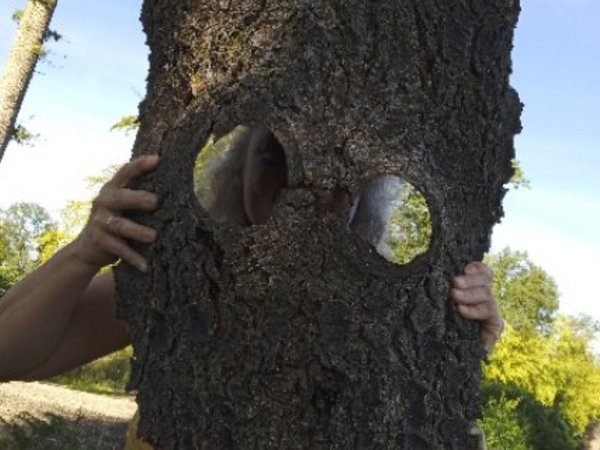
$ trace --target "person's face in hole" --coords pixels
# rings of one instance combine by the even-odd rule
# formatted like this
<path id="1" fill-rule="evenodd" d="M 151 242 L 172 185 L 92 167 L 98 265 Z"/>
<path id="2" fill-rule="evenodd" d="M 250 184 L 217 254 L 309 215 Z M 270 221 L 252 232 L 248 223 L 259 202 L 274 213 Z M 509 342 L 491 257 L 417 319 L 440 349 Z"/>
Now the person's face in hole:
<path id="1" fill-rule="evenodd" d="M 243 171 L 243 199 L 244 211 L 250 225 L 264 224 L 271 215 L 273 206 L 281 189 L 287 185 L 287 165 L 285 152 L 282 146 L 273 134 L 267 129 L 263 127 L 258 127 L 251 130 Z M 350 196 L 345 189 L 338 187 L 330 191 L 318 193 L 318 211 L 323 214 L 336 213 L 345 209 L 348 205 Z"/>
<path id="2" fill-rule="evenodd" d="M 247 152 L 243 175 L 243 202 L 245 211 L 250 223 L 254 225 L 265 223 L 271 215 L 272 209 L 278 194 L 287 183 L 287 166 L 285 152 L 281 145 L 270 131 L 262 127 L 253 129 Z"/>

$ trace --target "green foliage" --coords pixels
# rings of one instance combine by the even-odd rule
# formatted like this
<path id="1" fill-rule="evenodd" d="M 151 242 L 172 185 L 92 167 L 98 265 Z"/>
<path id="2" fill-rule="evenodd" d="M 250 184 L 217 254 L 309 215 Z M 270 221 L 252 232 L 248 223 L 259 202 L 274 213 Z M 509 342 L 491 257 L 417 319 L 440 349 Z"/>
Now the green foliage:
<path id="1" fill-rule="evenodd" d="M 0 297 L 18 280 L 19 276 L 18 270 L 14 265 L 9 263 L 11 256 L 10 242 L 9 244 L 6 234 L 4 230 L 5 226 L 0 220 Z"/>
<path id="2" fill-rule="evenodd" d="M 577 429 L 578 433 L 582 433 L 590 420 L 600 418 L 600 362 L 590 351 L 591 343 L 598 325 L 588 318 L 560 317 L 555 326 L 552 353 L 549 357 L 559 363 L 554 366 L 554 382 L 557 386 L 556 407 L 560 409 L 571 424 Z"/>
<path id="3" fill-rule="evenodd" d="M 0 248 L 2 259 L 0 263 L 0 273 L 5 274 L 1 278 L 14 280 L 23 276 L 34 268 L 37 264 L 40 251 L 38 240 L 42 235 L 55 228 L 56 226 L 45 209 L 34 203 L 17 203 L 12 205 L 6 210 L 0 210 L 0 229 L 2 233 L 2 241 Z"/>
<path id="4" fill-rule="evenodd" d="M 78 420 L 71 422 L 59 416 L 52 414 L 47 414 L 40 418 L 24 413 L 10 423 L 0 418 L 0 448 L 14 450 L 87 450 L 93 448 L 86 444 L 78 425 Z"/>
<path id="5" fill-rule="evenodd" d="M 519 411 L 521 423 L 527 425 L 530 441 L 542 441 L 551 431 L 556 433 L 560 429 L 564 436 L 553 438 L 553 442 L 565 442 L 565 435 L 572 440 L 581 435 L 590 420 L 600 417 L 600 364 L 589 349 L 594 330 L 589 328 L 589 321 L 560 316 L 547 334 L 526 332 L 520 332 L 509 326 L 496 348 L 490 363 L 484 370 L 485 381 L 496 386 L 511 386 L 510 392 L 505 389 L 504 394 L 507 399 L 519 399 L 520 403 Z M 567 445 L 558 448 L 572 448 Z M 532 448 L 550 448 L 533 446 Z"/>
<path id="6" fill-rule="evenodd" d="M 33 51 L 38 60 L 42 60 L 46 58 L 48 55 L 48 50 L 41 44 L 34 47 Z"/>
<path id="7" fill-rule="evenodd" d="M 494 279 L 493 290 L 506 321 L 518 331 L 527 332 L 548 332 L 559 305 L 559 295 L 556 283 L 542 268 L 534 264 L 528 257 L 527 253 L 515 251 L 506 248 L 498 254 L 487 256 L 486 262 L 494 272 Z"/>
<path id="8" fill-rule="evenodd" d="M 84 227 L 88 219 L 91 208 L 91 200 L 82 201 L 78 200 L 70 200 L 61 212 L 58 226 L 50 230 L 38 238 L 39 254 L 39 263 L 43 263 L 49 259 L 61 248 L 75 239 Z M 113 177 L 119 167 L 114 165 L 103 170 L 101 174 L 87 177 L 87 185 L 91 194 L 95 196 L 103 185 Z"/>
<path id="9" fill-rule="evenodd" d="M 507 249 L 486 259 L 495 274 L 493 290 L 508 325 L 484 372 L 485 386 L 484 393 L 485 401 L 483 425 L 491 448 L 574 449 L 589 421 L 600 417 L 600 363 L 591 350 L 592 341 L 600 326 L 590 318 L 557 316 L 559 294 L 556 283 L 544 270 L 531 262 L 525 253 Z"/>
<path id="10" fill-rule="evenodd" d="M 208 140 L 199 152 L 194 167 L 194 191 L 201 205 L 206 208 L 213 202 L 214 198 L 211 187 L 212 186 L 210 172 L 209 168 L 219 160 L 219 153 L 216 149 L 215 144 L 215 137 L 212 133 Z"/>
<path id="11" fill-rule="evenodd" d="M 20 277 L 18 271 L 13 267 L 3 267 L 5 263 L 0 263 L 0 297 L 2 297 L 6 291 L 18 281 Z"/>
<path id="12" fill-rule="evenodd" d="M 35 0 L 43 4 L 49 8 L 53 8 L 56 6 L 57 0 Z"/>
<path id="13" fill-rule="evenodd" d="M 403 183 L 399 195 L 398 207 L 394 211 L 390 219 L 390 230 L 386 232 L 386 237 L 387 244 L 393 251 L 393 262 L 400 264 L 405 264 L 409 262 L 418 255 L 426 252 L 429 247 L 432 231 L 431 220 L 428 207 L 425 198 L 418 190 L 408 183 Z"/>
<path id="14" fill-rule="evenodd" d="M 215 142 L 215 136 L 211 135 L 206 143 L 200 150 L 194 166 L 194 191 L 200 203 L 203 207 L 208 208 L 214 200 L 213 186 L 214 182 L 214 168 L 225 158 L 227 150 L 231 148 L 232 144 L 248 129 L 243 126 L 238 126 Z"/>
<path id="15" fill-rule="evenodd" d="M 56 252 L 66 245 L 74 240 L 82 229 L 87 221 L 91 205 L 89 201 L 69 201 L 61 213 L 58 226 L 49 230 L 40 236 L 37 240 L 39 252 L 38 263 L 43 263 L 50 259 Z"/>
<path id="16" fill-rule="evenodd" d="M 51 379 L 52 382 L 68 386 L 72 388 L 93 393 L 112 394 L 125 393 L 127 383 L 129 379 L 130 371 L 130 360 L 132 356 L 132 351 L 131 346 L 104 357 Z"/>
<path id="17" fill-rule="evenodd" d="M 520 403 L 520 399 L 508 399 L 502 394 L 495 396 L 491 396 L 485 404 L 483 411 L 483 418 L 481 421 L 481 425 L 485 433 L 486 443 L 490 449 L 499 450 L 528 450 L 527 441 L 527 434 L 520 421 L 520 417 L 518 409 Z"/>
<path id="18" fill-rule="evenodd" d="M 63 39 L 63 35 L 62 35 L 55 30 L 49 29 L 47 29 L 45 33 L 43 38 L 44 42 L 46 42 L 50 40 L 57 42 Z"/>
<path id="19" fill-rule="evenodd" d="M 75 239 L 87 221 L 91 206 L 91 201 L 70 201 L 62 211 L 58 223 L 54 222 L 44 208 L 34 203 L 19 203 L 11 205 L 7 210 L 0 209 L 0 296 L 22 277 L 49 259 L 61 248 Z M 100 175 L 87 178 L 88 186 L 91 192 L 96 192 L 115 174 L 117 166 L 111 166 L 103 171 Z"/>
<path id="20" fill-rule="evenodd" d="M 484 417 L 481 423 L 486 435 L 486 439 L 490 450 L 502 449 L 553 450 L 570 450 L 576 448 L 576 431 L 556 408 L 542 404 L 530 393 L 512 384 L 487 382 L 483 384 Z"/>
<path id="21" fill-rule="evenodd" d="M 129 115 L 123 117 L 109 129 L 112 131 L 123 131 L 127 134 L 132 131 L 138 132 L 137 131 L 140 125 L 138 115 Z"/>
<path id="22" fill-rule="evenodd" d="M 508 325 L 501 340 L 495 349 L 490 364 L 485 367 L 484 373 L 487 380 L 505 384 L 513 384 L 523 390 L 530 393 L 543 404 L 547 406 L 552 405 L 558 393 L 558 388 L 554 379 L 554 361 L 549 358 L 552 352 L 552 341 L 547 337 L 538 333 L 520 333 Z"/>
<path id="23" fill-rule="evenodd" d="M 524 188 L 530 189 L 531 185 L 530 180 L 525 177 L 524 172 L 518 160 L 513 160 L 512 165 L 514 170 L 514 174 L 509 183 L 510 187 L 515 189 Z"/>
<path id="24" fill-rule="evenodd" d="M 22 124 L 18 124 L 14 129 L 11 139 L 16 143 L 20 145 L 27 146 L 33 146 L 38 139 L 40 135 L 32 132 L 24 126 Z"/>
<path id="25" fill-rule="evenodd" d="M 11 18 L 12 18 L 12 20 L 18 24 L 19 24 L 23 16 L 24 12 L 24 10 L 20 9 L 18 9 L 14 11 Z"/>
<path id="26" fill-rule="evenodd" d="M 47 29 L 44 34 L 43 42 L 47 42 L 49 40 L 53 40 L 57 42 L 62 39 L 63 39 L 63 35 L 62 35 L 55 30 Z M 11 19 L 18 24 L 20 24 L 20 22 L 23 17 L 24 13 L 24 9 L 18 9 L 13 12 Z M 53 6 L 54 2 L 47 1 L 49 2 L 41 2 L 49 6 Z M 42 1 L 38 0 L 36 1 Z"/>

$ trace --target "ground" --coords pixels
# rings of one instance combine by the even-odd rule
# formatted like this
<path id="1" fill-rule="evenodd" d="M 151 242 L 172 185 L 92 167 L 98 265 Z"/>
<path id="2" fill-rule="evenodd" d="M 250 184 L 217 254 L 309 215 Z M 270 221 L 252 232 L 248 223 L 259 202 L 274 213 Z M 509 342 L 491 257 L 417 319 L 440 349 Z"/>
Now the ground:
<path id="1" fill-rule="evenodd" d="M 136 409 L 135 399 L 131 396 L 109 396 L 86 393 L 47 383 L 36 383 L 13 382 L 0 384 L 0 448 L 11 447 L 5 450 L 38 448 L 42 449 L 67 448 L 80 450 L 110 450 L 123 448 L 127 426 Z"/>

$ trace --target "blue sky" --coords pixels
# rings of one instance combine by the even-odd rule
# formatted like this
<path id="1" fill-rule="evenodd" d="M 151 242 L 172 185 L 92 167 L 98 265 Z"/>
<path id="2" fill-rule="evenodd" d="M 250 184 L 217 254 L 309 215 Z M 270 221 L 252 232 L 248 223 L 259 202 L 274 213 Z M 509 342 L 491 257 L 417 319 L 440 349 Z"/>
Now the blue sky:
<path id="1" fill-rule="evenodd" d="M 588 313 L 600 321 L 600 296 L 594 282 L 600 257 L 600 143 L 599 109 L 600 105 L 600 3 L 596 0 L 524 0 L 515 40 L 512 83 L 517 89 L 525 106 L 522 117 L 523 131 L 516 139 L 517 156 L 532 184 L 531 190 L 520 190 L 509 193 L 504 203 L 506 216 L 501 224 L 494 229 L 493 246 L 496 250 L 505 246 L 528 251 L 532 259 L 556 278 L 562 295 L 561 308 L 568 313 Z"/>
<path id="2" fill-rule="evenodd" d="M 561 309 L 569 313 L 588 313 L 600 321 L 600 295 L 594 282 L 600 260 L 600 128 L 600 0 L 522 0 L 522 12 L 515 39 L 513 83 L 525 104 L 522 119 L 524 130 L 516 139 L 517 155 L 533 188 L 509 193 L 505 201 L 505 219 L 494 231 L 493 247 L 496 251 L 508 245 L 515 249 L 528 251 L 532 259 L 556 278 L 562 294 Z M 66 37 L 62 42 L 51 44 L 50 64 L 42 64 L 28 92 L 20 117 L 27 126 L 43 136 L 35 148 L 9 147 L 0 167 L 0 208 L 16 201 L 36 201 L 55 213 L 69 200 L 87 196 L 84 177 L 98 173 L 107 166 L 124 162 L 129 158 L 133 137 L 107 131 L 122 116 L 136 112 L 138 103 L 144 95 L 147 64 L 147 51 L 138 18 L 141 1 L 82 2 L 78 0 L 60 0 L 52 26 Z M 12 11 L 23 5 L 24 1 L 0 1 L 0 60 L 4 60 L 16 29 L 10 18 Z"/>
<path id="3" fill-rule="evenodd" d="M 38 64 L 39 74 L 34 76 L 19 117 L 27 127 L 42 136 L 35 148 L 9 147 L 0 166 L 0 208 L 17 200 L 36 201 L 54 212 L 60 210 L 68 199 L 87 196 L 85 176 L 101 173 L 102 168 L 128 161 L 133 139 L 120 133 L 109 132 L 110 127 L 122 116 L 136 113 L 138 104 L 145 94 L 145 78 L 147 70 L 147 48 L 138 18 L 141 2 L 84 2 L 73 0 L 60 0 L 51 27 L 64 35 L 64 40 L 49 45 L 50 53 L 49 63 Z M 17 28 L 10 19 L 13 10 L 25 4 L 24 0 L 10 1 L 0 1 L 0 58 L 4 60 Z"/>

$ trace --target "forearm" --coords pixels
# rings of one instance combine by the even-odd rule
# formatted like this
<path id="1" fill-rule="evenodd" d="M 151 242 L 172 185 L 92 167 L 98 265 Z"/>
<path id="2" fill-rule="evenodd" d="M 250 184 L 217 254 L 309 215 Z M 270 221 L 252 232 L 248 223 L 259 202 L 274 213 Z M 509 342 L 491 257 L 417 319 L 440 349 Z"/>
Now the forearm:
<path id="1" fill-rule="evenodd" d="M 89 283 L 99 268 L 81 262 L 77 255 L 77 242 L 73 242 L 60 251 L 49 261 L 9 290 L 0 301 L 0 380 L 14 379 L 35 368 L 49 358 L 60 343 L 68 327 L 76 307 Z"/>

